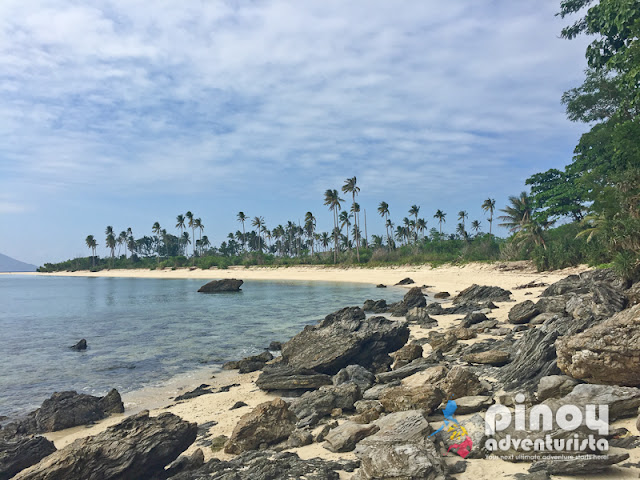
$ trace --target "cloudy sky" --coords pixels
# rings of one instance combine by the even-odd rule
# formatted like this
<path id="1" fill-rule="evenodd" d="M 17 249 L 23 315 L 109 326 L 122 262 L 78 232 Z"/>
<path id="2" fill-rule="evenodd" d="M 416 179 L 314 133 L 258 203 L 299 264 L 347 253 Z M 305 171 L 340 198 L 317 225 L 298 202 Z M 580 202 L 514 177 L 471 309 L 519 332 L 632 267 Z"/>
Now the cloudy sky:
<path id="1" fill-rule="evenodd" d="M 264 216 L 269 227 L 302 217 L 308 209 L 317 215 L 319 228 L 329 230 L 331 219 L 322 199 L 325 188 L 338 188 L 346 177 L 356 175 L 362 190 L 359 203 L 367 210 L 369 233 L 381 233 L 384 224 L 374 211 L 381 199 L 389 202 L 393 219 L 399 222 L 413 202 L 421 205 L 421 214 L 435 227 L 433 214 L 438 207 L 448 213 L 445 230 L 454 231 L 457 211 L 463 209 L 489 229 L 479 205 L 490 195 L 503 207 L 508 195 L 520 192 L 529 174 L 568 163 L 573 148 L 585 127 L 569 123 L 559 100 L 562 92 L 582 82 L 585 40 L 566 41 L 558 37 L 565 22 L 554 16 L 560 6 L 557 0 L 510 0 L 314 1 L 145 1 L 1 0 L 0 11 L 0 252 L 36 264 L 87 254 L 83 239 L 90 233 L 97 236 L 104 255 L 104 226 L 113 225 L 117 232 L 132 226 L 135 236 L 148 235 L 155 220 L 174 233 L 175 216 L 190 209 L 203 220 L 207 236 L 217 244 L 238 227 L 236 212 Z"/>

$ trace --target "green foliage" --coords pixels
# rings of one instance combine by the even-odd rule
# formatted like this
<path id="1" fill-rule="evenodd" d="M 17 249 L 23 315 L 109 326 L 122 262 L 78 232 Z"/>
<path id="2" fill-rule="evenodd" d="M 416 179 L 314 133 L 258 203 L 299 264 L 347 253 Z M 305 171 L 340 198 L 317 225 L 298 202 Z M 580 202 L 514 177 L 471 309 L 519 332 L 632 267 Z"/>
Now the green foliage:
<path id="1" fill-rule="evenodd" d="M 545 172 L 534 174 L 526 180 L 526 184 L 531 186 L 531 204 L 537 210 L 534 214 L 534 220 L 540 223 L 546 223 L 554 221 L 562 217 L 569 217 L 576 222 L 583 218 L 584 204 L 587 190 L 582 184 L 577 182 L 578 176 L 573 173 L 567 173 L 553 168 Z"/>

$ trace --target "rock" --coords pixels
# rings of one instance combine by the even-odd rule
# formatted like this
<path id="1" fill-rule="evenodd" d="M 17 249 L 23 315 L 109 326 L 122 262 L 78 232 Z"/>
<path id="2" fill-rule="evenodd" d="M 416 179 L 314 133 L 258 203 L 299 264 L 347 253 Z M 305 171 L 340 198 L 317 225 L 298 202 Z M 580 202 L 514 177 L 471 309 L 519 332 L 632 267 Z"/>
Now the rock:
<path id="1" fill-rule="evenodd" d="M 310 480 L 339 480 L 339 475 L 336 470 L 353 471 L 357 465 L 352 461 L 329 461 L 316 458 L 303 460 L 297 454 L 290 452 L 282 452 L 278 453 L 268 450 L 262 451 L 248 451 L 228 461 L 222 461 L 216 458 L 212 459 L 196 470 L 179 474 L 171 478 L 171 480 L 200 480 L 204 479 L 233 480 L 297 480 L 301 479 Z"/>
<path id="2" fill-rule="evenodd" d="M 417 323 L 422 326 L 429 328 L 437 326 L 437 320 L 430 317 L 425 307 L 415 307 L 408 310 L 405 317 L 407 321 Z"/>
<path id="3" fill-rule="evenodd" d="M 440 386 L 446 395 L 445 399 L 456 399 L 462 397 L 479 395 L 486 393 L 487 389 L 474 373 L 470 369 L 460 366 L 454 366 L 449 372 L 445 378 L 440 384 Z"/>
<path id="4" fill-rule="evenodd" d="M 456 296 L 453 301 L 454 304 L 459 304 L 473 302 L 500 301 L 507 301 L 511 300 L 511 292 L 496 286 L 482 286 L 475 284 L 465 289 Z"/>
<path id="5" fill-rule="evenodd" d="M 272 354 L 268 351 L 265 351 L 258 355 L 250 356 L 238 361 L 228 362 L 223 365 L 223 369 L 238 369 L 240 373 L 248 373 L 263 369 L 266 363 L 274 359 Z"/>
<path id="6" fill-rule="evenodd" d="M 565 305 L 566 307 L 567 298 L 563 296 L 549 296 L 540 298 L 536 304 L 536 307 L 540 312 L 565 315 L 566 313 Z"/>
<path id="7" fill-rule="evenodd" d="M 20 437 L 9 440 L 4 440 L 0 439 L 0 480 L 6 480 L 11 478 L 19 472 L 33 465 L 37 464 L 40 460 L 56 451 L 54 444 L 42 436 L 34 437 Z"/>
<path id="8" fill-rule="evenodd" d="M 395 412 L 422 409 L 428 414 L 434 411 L 440 404 L 444 397 L 442 391 L 438 387 L 428 384 L 411 388 L 403 386 L 394 387 L 384 391 L 380 395 L 379 400 L 387 412 Z"/>
<path id="9" fill-rule="evenodd" d="M 200 467 L 204 464 L 204 452 L 199 448 L 193 452 L 191 456 L 181 456 L 169 465 L 164 472 L 167 477 L 171 477 L 183 472 L 186 472 L 194 470 Z"/>
<path id="10" fill-rule="evenodd" d="M 376 424 L 366 424 L 364 425 L 348 421 L 329 432 L 325 439 L 324 448 L 335 453 L 352 451 L 361 440 L 381 430 Z"/>
<path id="11" fill-rule="evenodd" d="M 485 419 L 479 414 L 474 414 L 471 418 L 459 421 L 466 431 L 472 442 L 472 447 L 466 459 L 476 459 L 485 458 L 487 453 L 485 448 L 485 444 L 487 437 L 485 430 Z M 452 438 L 452 432 L 447 431 L 447 427 L 437 433 L 434 437 L 445 447 L 441 450 L 448 451 L 452 445 L 461 443 L 461 439 L 456 437 Z M 450 469 L 448 473 L 452 473 Z M 456 414 L 458 413 L 456 409 Z"/>
<path id="12" fill-rule="evenodd" d="M 308 390 L 320 388 L 322 386 L 332 384 L 332 378 L 328 375 L 319 373 L 313 370 L 296 368 L 286 365 L 279 364 L 275 365 L 266 365 L 262 372 L 256 381 L 256 385 L 261 389 L 266 391 L 283 390 Z"/>
<path id="13" fill-rule="evenodd" d="M 375 380 L 375 376 L 363 367 L 356 365 L 349 365 L 338 372 L 333 378 L 333 385 L 339 385 L 344 383 L 351 382 L 357 385 L 362 393 L 363 392 L 372 386 Z"/>
<path id="14" fill-rule="evenodd" d="M 375 422 L 381 430 L 357 443 L 355 451 L 356 456 L 360 459 L 360 467 L 354 478 L 358 480 L 389 479 L 407 479 L 444 480 L 446 475 L 446 467 L 442 458 L 429 438 L 430 426 L 420 411 L 408 411 L 388 415 Z"/>
<path id="15" fill-rule="evenodd" d="M 280 351 L 282 347 L 282 343 L 278 341 L 271 341 L 269 345 L 268 350 L 273 351 Z"/>
<path id="16" fill-rule="evenodd" d="M 309 445 L 313 442 L 313 437 L 311 433 L 308 429 L 297 429 L 292 432 L 287 441 L 288 448 L 295 448 L 304 446 Z"/>
<path id="17" fill-rule="evenodd" d="M 357 415 L 350 417 L 350 420 L 356 423 L 363 424 L 368 424 L 378 419 L 384 411 L 384 408 L 378 400 L 360 400 L 353 405 L 356 409 Z"/>
<path id="18" fill-rule="evenodd" d="M 435 299 L 445 299 L 450 297 L 450 293 L 445 291 L 441 292 L 437 292 L 434 296 Z"/>
<path id="19" fill-rule="evenodd" d="M 556 353 L 555 342 L 559 335 L 557 331 L 546 332 L 544 327 L 530 329 L 519 339 L 515 343 L 512 350 L 512 362 L 500 369 L 498 375 L 506 390 L 525 390 L 534 391 L 542 377 L 561 373 L 556 364 Z"/>
<path id="20" fill-rule="evenodd" d="M 637 282 L 624 292 L 625 297 L 626 295 L 628 306 L 630 307 L 635 305 L 640 304 L 640 282 Z"/>
<path id="21" fill-rule="evenodd" d="M 258 405 L 254 410 L 242 416 L 236 425 L 231 436 L 225 445 L 224 452 L 230 454 L 238 454 L 250 450 L 255 450 L 262 444 L 269 445 L 288 438 L 295 428 L 296 418 L 294 413 L 282 399 L 276 398 L 275 400 Z"/>
<path id="22" fill-rule="evenodd" d="M 428 369 L 434 366 L 433 360 L 429 358 L 418 358 L 407 365 L 388 372 L 381 373 L 376 375 L 376 383 L 389 383 L 413 375 L 418 372 Z"/>
<path id="23" fill-rule="evenodd" d="M 500 366 L 504 365 L 509 362 L 510 358 L 510 354 L 507 352 L 499 350 L 489 350 L 484 352 L 467 354 L 462 357 L 462 361 L 470 363 L 484 364 L 489 365 Z"/>
<path id="24" fill-rule="evenodd" d="M 357 364 L 372 370 L 385 369 L 392 363 L 388 353 L 397 350 L 407 342 L 409 335 L 409 328 L 405 321 L 393 321 L 383 317 L 373 317 L 366 319 L 363 311 L 357 307 L 349 307 L 329 315 L 321 322 L 314 326 L 309 326 L 283 345 L 282 352 L 283 361 L 287 364 L 299 368 L 313 369 L 321 373 L 334 374 L 348 365 Z"/>
<path id="25" fill-rule="evenodd" d="M 230 410 L 233 410 L 248 406 L 245 402 L 241 401 L 236 401 L 232 407 L 230 407 Z"/>
<path id="26" fill-rule="evenodd" d="M 636 429 L 640 434 L 640 413 L 636 422 Z"/>
<path id="27" fill-rule="evenodd" d="M 24 480 L 114 479 L 155 478 L 163 473 L 165 466 L 174 460 L 190 445 L 195 441 L 197 433 L 197 424 L 184 421 L 177 416 L 170 413 L 163 413 L 155 417 L 149 417 L 149 411 L 144 411 L 136 415 L 126 418 L 121 422 L 96 435 L 77 440 L 66 447 L 53 453 L 34 466 L 22 472 L 14 478 Z"/>
<path id="28" fill-rule="evenodd" d="M 473 413 L 486 409 L 493 404 L 493 399 L 489 396 L 483 396 L 478 395 L 474 396 L 470 396 L 462 397 L 454 399 L 457 405 L 456 414 L 462 415 L 466 414 Z"/>
<path id="29" fill-rule="evenodd" d="M 328 386 L 322 387 L 318 390 L 306 393 L 299 398 L 293 400 L 289 408 L 299 420 L 298 425 L 302 427 L 305 426 L 314 425 L 323 417 L 330 414 L 334 409 L 339 408 L 346 410 L 352 410 L 354 407 L 354 403 L 362 397 L 359 387 L 355 383 L 349 382 L 334 386 Z"/>
<path id="30" fill-rule="evenodd" d="M 456 333 L 451 330 L 449 330 L 444 333 L 437 332 L 433 331 L 429 332 L 428 342 L 434 352 L 442 353 L 446 353 L 453 349 L 457 344 L 458 339 Z"/>
<path id="31" fill-rule="evenodd" d="M 590 475 L 607 470 L 611 466 L 619 463 L 629 458 L 629 454 L 614 454 L 608 453 L 607 455 L 603 455 L 593 458 L 582 459 L 584 458 L 567 460 L 547 459 L 537 461 L 533 463 L 529 469 L 531 473 L 542 471 L 552 475 Z"/>
<path id="32" fill-rule="evenodd" d="M 396 380 L 386 384 L 381 384 L 375 385 L 364 392 L 363 396 L 363 400 L 377 400 L 384 391 L 389 389 L 400 385 L 400 382 Z"/>
<path id="33" fill-rule="evenodd" d="M 15 424 L 11 424 L 6 428 L 18 434 L 30 434 L 52 432 L 80 425 L 85 425 L 105 418 L 111 414 L 124 412 L 124 406 L 117 390 L 113 389 L 106 396 L 100 397 L 84 394 L 79 394 L 74 391 L 56 392 L 48 399 L 43 402 L 40 408 L 29 414 L 26 419 L 22 420 Z"/>
<path id="34" fill-rule="evenodd" d="M 244 283 L 242 280 L 234 279 L 224 279 L 220 280 L 215 280 L 208 283 L 202 286 L 197 292 L 204 293 L 236 292 L 240 290 L 240 286 Z"/>
<path id="35" fill-rule="evenodd" d="M 525 301 L 517 304 L 509 310 L 508 318 L 510 323 L 518 325 L 522 324 L 527 323 L 533 318 L 541 312 L 534 303 L 530 299 Z"/>
<path id="36" fill-rule="evenodd" d="M 539 382 L 537 392 L 537 399 L 541 402 L 547 399 L 560 397 L 569 394 L 578 383 L 575 379 L 564 375 L 552 375 L 550 376 L 542 377 Z"/>
<path id="37" fill-rule="evenodd" d="M 467 314 L 462 321 L 460 325 L 461 327 L 468 328 L 473 325 L 478 324 L 482 322 L 488 321 L 486 314 L 480 311 L 474 311 Z"/>
<path id="38" fill-rule="evenodd" d="M 214 452 L 222 450 L 224 446 L 228 440 L 228 437 L 225 435 L 222 435 L 212 438 L 211 443 L 211 448 Z"/>
<path id="39" fill-rule="evenodd" d="M 366 312 L 380 313 L 384 313 L 388 311 L 388 306 L 385 300 L 381 299 L 376 301 L 372 300 L 366 300 L 362 309 Z"/>
<path id="40" fill-rule="evenodd" d="M 635 386 L 640 385 L 640 304 L 614 315 L 609 319 L 576 335 L 562 337 L 555 343 L 558 356 L 558 367 L 565 373 L 575 378 L 589 382 L 629 386 Z"/>
<path id="41" fill-rule="evenodd" d="M 564 405 L 574 405 L 584 409 L 584 405 L 608 405 L 609 413 L 609 420 L 611 421 L 636 415 L 640 406 L 640 388 L 605 385 L 577 384 L 570 393 L 559 399 L 546 399 L 543 404 L 550 406 L 553 412 Z"/>
<path id="42" fill-rule="evenodd" d="M 425 296 L 420 287 L 413 287 L 407 292 L 403 298 L 403 300 L 390 306 L 389 310 L 393 316 L 403 316 L 407 315 L 408 311 L 414 308 L 422 308 L 427 305 Z"/>
<path id="43" fill-rule="evenodd" d="M 407 344 L 393 354 L 394 362 L 392 366 L 393 370 L 410 364 L 413 360 L 417 359 L 422 358 L 423 354 L 423 350 L 422 346 L 414 344 Z"/>
<path id="44" fill-rule="evenodd" d="M 442 365 L 434 366 L 405 378 L 401 382 L 402 385 L 411 388 L 421 386 L 425 384 L 437 384 L 438 382 L 446 377 L 449 371 L 446 367 Z"/>
<path id="45" fill-rule="evenodd" d="M 78 351 L 83 351 L 87 349 L 87 344 L 86 339 L 82 339 L 79 341 L 74 345 L 68 348 Z"/>
<path id="46" fill-rule="evenodd" d="M 198 397 L 203 395 L 215 393 L 211 390 L 211 386 L 206 384 L 202 384 L 195 389 L 185 393 L 174 398 L 175 401 L 182 401 L 187 400 Z"/>
<path id="47" fill-rule="evenodd" d="M 386 285 L 382 284 L 378 284 L 377 286 L 376 284 L 376 288 L 387 288 Z"/>
<path id="48" fill-rule="evenodd" d="M 411 279 L 412 278 L 407 277 L 395 284 L 396 285 L 407 285 L 416 283 Z"/>

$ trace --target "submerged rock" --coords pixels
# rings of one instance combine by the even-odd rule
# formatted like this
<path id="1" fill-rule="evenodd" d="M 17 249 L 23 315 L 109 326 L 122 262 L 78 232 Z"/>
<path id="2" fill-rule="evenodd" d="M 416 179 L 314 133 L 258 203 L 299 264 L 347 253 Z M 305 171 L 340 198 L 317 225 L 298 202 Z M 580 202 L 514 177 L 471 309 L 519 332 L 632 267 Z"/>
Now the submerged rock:
<path id="1" fill-rule="evenodd" d="M 398 285 L 405 285 L 414 284 L 415 282 L 411 278 L 407 277 L 395 284 Z"/>
<path id="2" fill-rule="evenodd" d="M 74 345 L 70 347 L 69 348 L 73 350 L 80 351 L 86 350 L 87 348 L 87 343 L 86 339 L 82 339 L 79 341 Z"/>
<path id="3" fill-rule="evenodd" d="M 208 283 L 202 286 L 197 292 L 204 293 L 232 292 L 240 291 L 240 286 L 244 283 L 243 280 L 233 279 L 224 279 L 220 280 L 215 280 Z"/>

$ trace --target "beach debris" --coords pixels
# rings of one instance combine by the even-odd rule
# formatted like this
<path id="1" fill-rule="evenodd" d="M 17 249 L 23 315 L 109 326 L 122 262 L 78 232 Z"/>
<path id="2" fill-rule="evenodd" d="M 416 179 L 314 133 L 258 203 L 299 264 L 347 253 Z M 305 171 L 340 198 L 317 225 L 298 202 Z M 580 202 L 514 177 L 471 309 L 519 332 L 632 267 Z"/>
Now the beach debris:
<path id="1" fill-rule="evenodd" d="M 415 282 L 411 278 L 407 277 L 401 280 L 397 283 L 394 285 L 405 285 L 414 284 Z"/>
<path id="2" fill-rule="evenodd" d="M 204 293 L 236 292 L 240 290 L 240 286 L 244 283 L 243 280 L 235 279 L 224 279 L 220 280 L 215 280 L 208 283 L 202 286 L 197 292 Z"/>
<path id="3" fill-rule="evenodd" d="M 82 339 L 79 341 L 74 345 L 70 347 L 69 348 L 73 350 L 80 351 L 86 350 L 87 348 L 87 343 L 86 339 Z"/>
<path id="4" fill-rule="evenodd" d="M 279 397 L 272 401 L 260 404 L 250 412 L 242 416 L 236 425 L 231 436 L 225 445 L 224 452 L 230 454 L 239 454 L 248 450 L 255 450 L 262 446 L 268 446 L 288 438 L 295 428 L 296 416 L 286 403 Z"/>
<path id="5" fill-rule="evenodd" d="M 174 460 L 196 440 L 197 424 L 184 421 L 177 416 L 170 413 L 163 413 L 155 417 L 150 417 L 148 411 L 143 411 L 96 435 L 80 439 L 46 457 L 36 465 L 14 477 L 21 480 L 58 480 L 99 478 L 104 479 L 127 478 L 159 478 L 164 472 L 165 466 Z"/>
<path id="6" fill-rule="evenodd" d="M 511 301 L 511 292 L 502 288 L 495 286 L 483 286 L 474 284 L 459 293 L 453 300 L 453 304 L 459 304 L 472 302 L 479 303 L 477 302 L 498 301 Z"/>
<path id="7" fill-rule="evenodd" d="M 0 479 L 10 479 L 19 472 L 31 466 L 36 464 L 42 459 L 56 451 L 54 444 L 43 436 L 36 436 L 34 437 L 20 437 L 9 440 L 0 439 Z"/>

